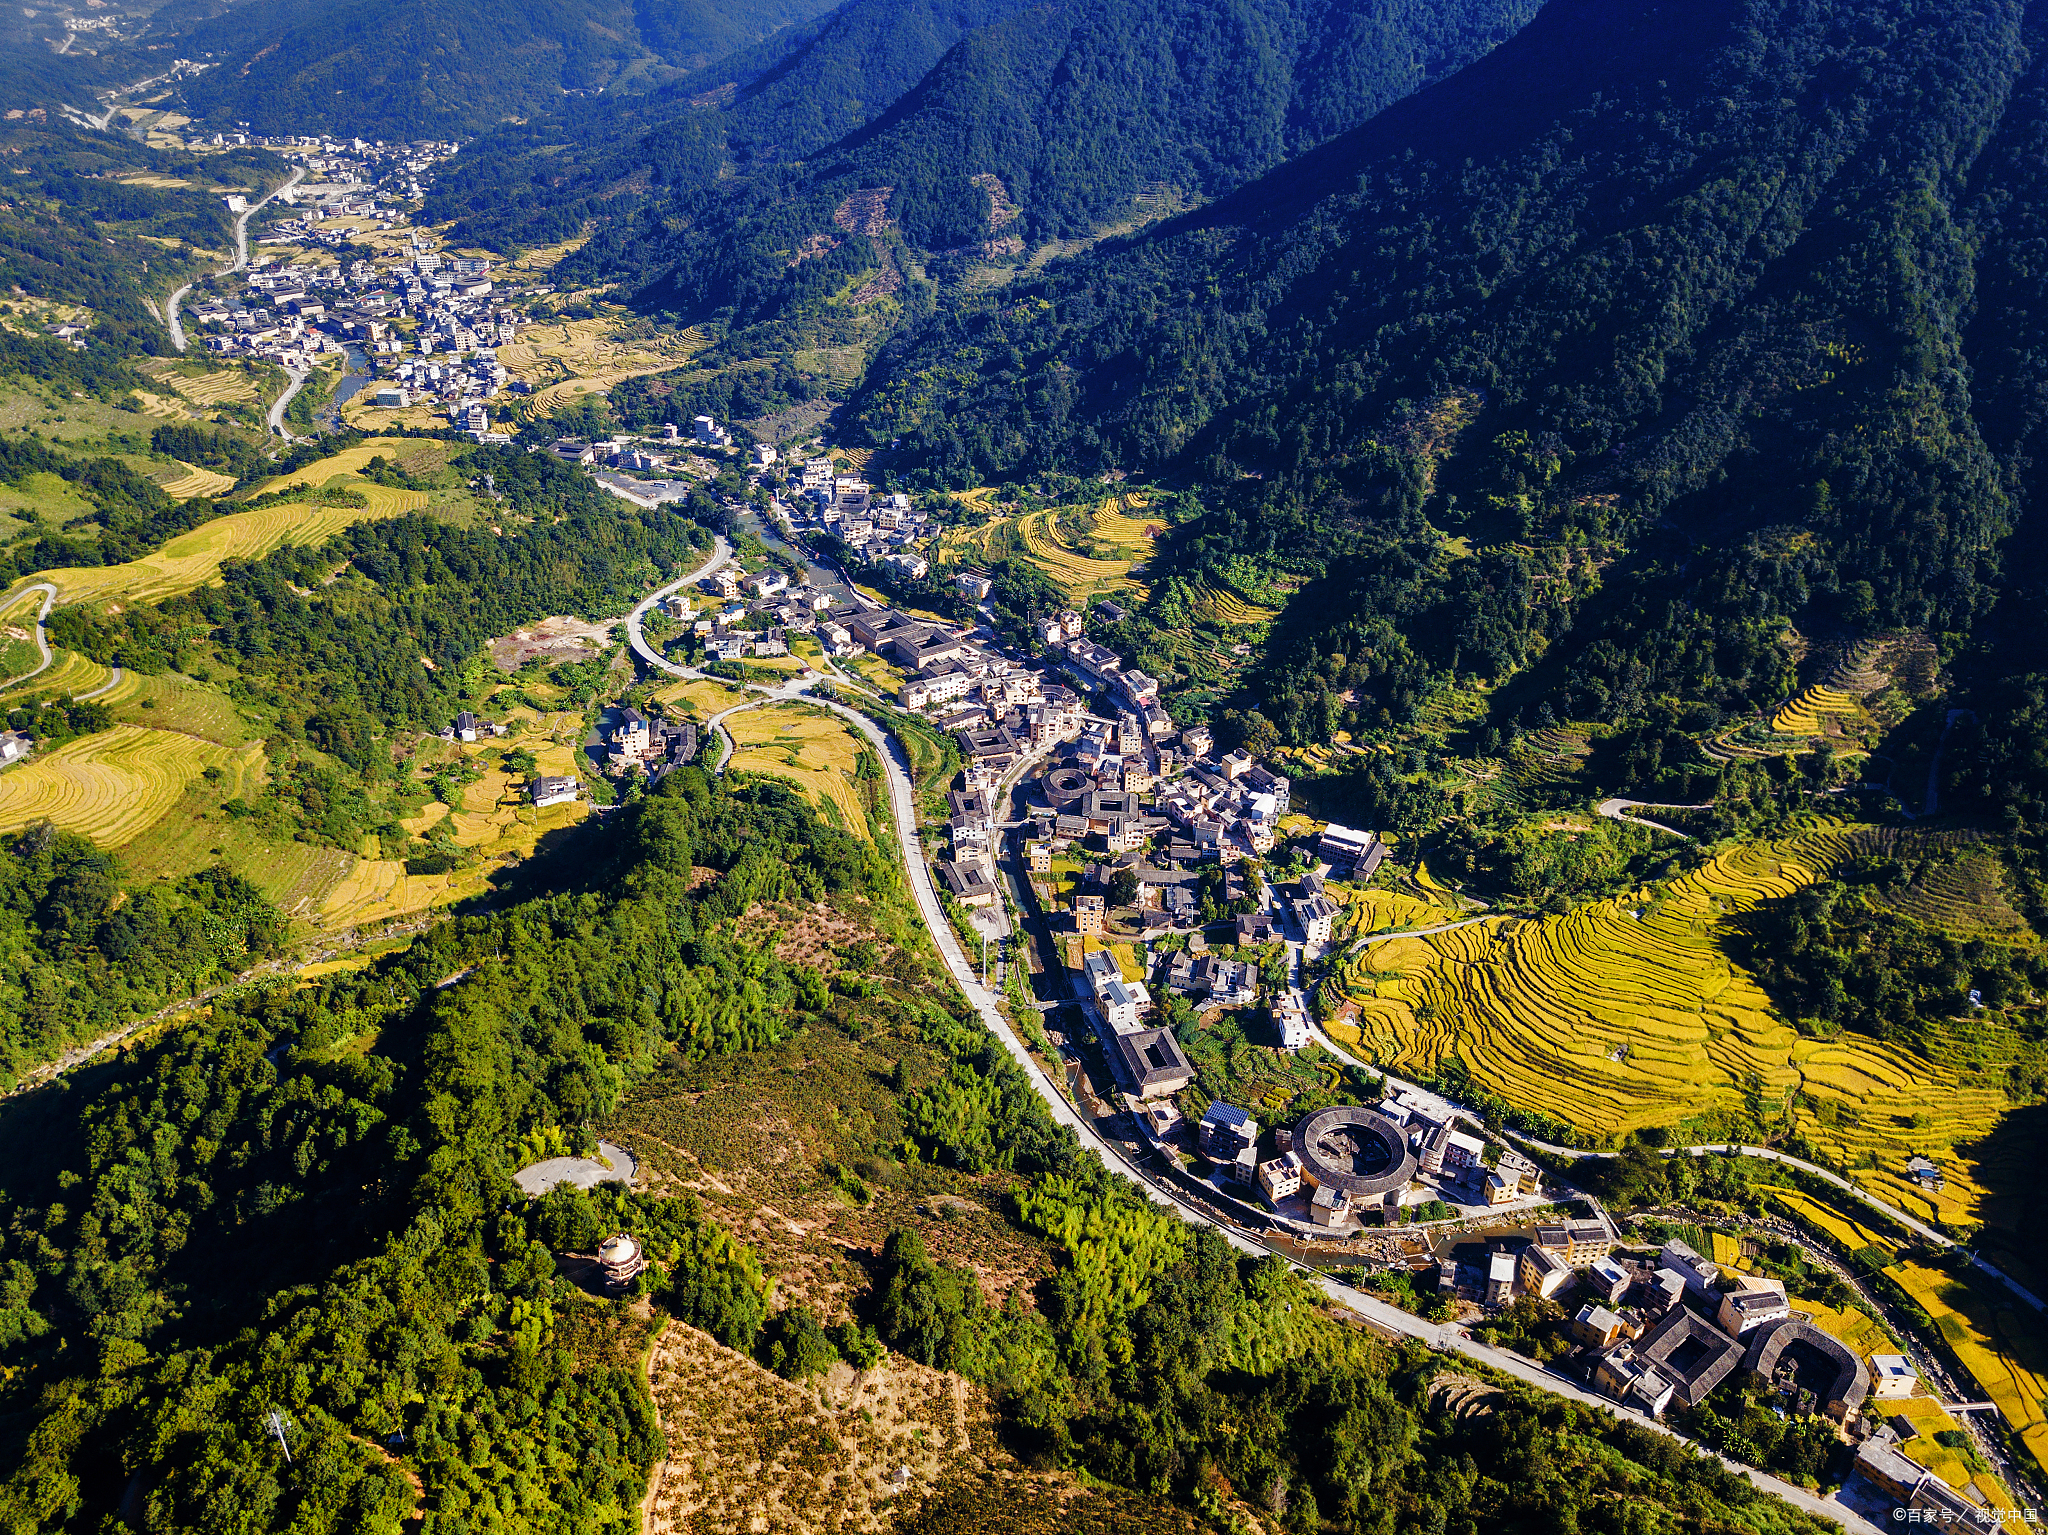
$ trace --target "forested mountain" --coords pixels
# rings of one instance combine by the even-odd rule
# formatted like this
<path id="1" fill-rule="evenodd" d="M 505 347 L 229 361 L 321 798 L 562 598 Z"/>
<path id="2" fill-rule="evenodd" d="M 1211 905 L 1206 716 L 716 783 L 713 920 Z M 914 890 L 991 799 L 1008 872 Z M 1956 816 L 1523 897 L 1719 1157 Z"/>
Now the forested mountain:
<path id="1" fill-rule="evenodd" d="M 878 262 L 869 238 L 897 231 L 913 250 L 977 252 L 987 244 L 1078 236 L 1124 214 L 1140 190 L 1160 186 L 1197 201 L 1225 192 L 1483 53 L 1526 21 L 1534 0 L 1465 0 L 1446 6 L 1411 0 L 1178 0 L 1165 5 L 1096 0 L 1048 9 L 995 4 L 921 16 L 854 0 L 783 65 L 597 161 L 580 192 L 614 195 L 630 161 L 646 200 L 637 223 L 604 206 L 605 229 L 582 268 L 656 283 L 653 301 L 694 313 L 734 305 L 742 314 L 807 293 Z M 452 189 L 438 206 L 484 238 L 503 214 L 481 179 Z M 863 189 L 878 189 L 854 213 L 844 204 Z M 560 194 L 549 199 L 555 218 L 567 211 Z M 486 143 L 480 165 L 502 152 Z"/>
<path id="2" fill-rule="evenodd" d="M 849 0 L 820 21 L 787 32 L 640 99 L 571 103 L 550 117 L 497 129 L 445 169 L 429 205 L 430 217 L 460 219 L 463 234 L 486 241 L 546 242 L 574 232 L 586 216 L 602 213 L 609 223 L 636 210 L 639 195 L 657 187 L 691 192 L 714 182 L 727 170 L 801 159 L 870 122 L 911 89 L 960 39 L 1021 9 L 1021 0 Z"/>
<path id="3" fill-rule="evenodd" d="M 1812 608 L 1852 625 L 1917 625 L 1962 634 L 1990 613 L 2038 431 L 2038 147 L 2030 42 L 2020 6 L 1769 0 L 1685 8 L 1553 0 L 1527 29 L 1482 60 L 1219 203 L 1121 248 L 1063 264 L 1038 283 L 944 306 L 874 366 L 857 412 L 873 441 L 899 440 L 934 483 L 1052 470 L 1175 470 L 1219 487 L 1221 506 L 1176 542 L 1171 574 L 1197 581 L 1206 563 L 1258 552 L 1315 598 L 1272 657 L 1264 698 L 1285 736 L 1313 740 L 1336 721 L 1329 698 L 1417 664 L 1499 680 L 1527 668 L 1505 708 L 1611 721 L 1641 718 L 1660 697 L 1723 705 L 1750 694 L 1785 617 Z M 1540 551 L 1574 550 L 1604 571 L 1599 599 L 1582 607 Z M 1970 329 L 1980 267 L 2002 318 Z M 1484 554 L 1448 557 L 1442 534 L 1463 535 Z"/>
<path id="4" fill-rule="evenodd" d="M 364 1 L 277 0 L 239 6 L 221 16 L 162 34 L 193 56 L 221 55 L 227 62 L 187 86 L 187 103 L 201 119 L 243 122 L 264 133 L 327 131 L 390 138 L 457 135 L 559 105 L 566 93 L 646 88 L 740 49 L 827 8 L 827 0 L 699 0 L 673 5 L 644 0 L 576 0 L 547 4 L 437 0 L 397 7 Z"/>

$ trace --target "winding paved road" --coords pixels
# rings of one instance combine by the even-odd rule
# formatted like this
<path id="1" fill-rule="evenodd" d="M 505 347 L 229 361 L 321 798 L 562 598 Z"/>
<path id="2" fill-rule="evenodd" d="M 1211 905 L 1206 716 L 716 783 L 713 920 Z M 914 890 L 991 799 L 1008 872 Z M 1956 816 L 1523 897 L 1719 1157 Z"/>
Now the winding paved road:
<path id="1" fill-rule="evenodd" d="M 1595 809 L 1600 816 L 1628 824 L 1644 826 L 1687 840 L 1695 840 L 1688 834 L 1660 822 L 1626 814 L 1629 810 L 1652 809 L 1706 810 L 1712 808 L 1711 803 L 1690 805 L 1643 801 L 1621 798 L 1611 798 L 1601 801 Z"/>
<path id="2" fill-rule="evenodd" d="M 123 677 L 123 669 L 118 665 L 112 665 L 109 680 L 89 692 L 72 695 L 72 702 L 81 702 L 96 699 L 110 692 L 119 685 Z"/>
<path id="3" fill-rule="evenodd" d="M 239 215 L 235 223 L 236 256 L 232 265 L 213 275 L 226 275 L 243 269 L 248 263 L 248 247 L 247 228 L 250 217 L 282 192 L 295 186 L 306 176 L 305 168 L 299 167 L 282 183 Z M 180 317 L 181 306 L 194 284 L 189 283 L 174 292 L 165 307 L 165 320 L 175 348 L 180 352 L 187 350 L 188 343 Z"/>
<path id="4" fill-rule="evenodd" d="M 309 372 L 285 367 L 289 382 L 286 388 L 270 407 L 267 418 L 268 427 L 275 434 L 290 442 L 297 440 L 283 424 L 283 417 L 291 402 L 303 387 L 309 376 Z"/>
<path id="5" fill-rule="evenodd" d="M 214 275 L 225 275 L 241 270 L 248 265 L 248 222 L 252 215 L 281 193 L 297 185 L 307 173 L 303 167 L 296 167 L 283 183 L 238 215 L 234 227 L 236 254 L 233 264 Z M 283 416 L 291 401 L 302 388 L 308 376 L 306 372 L 287 368 L 289 385 L 270 408 L 267 419 L 270 430 L 287 441 L 296 440 L 283 424 Z M 182 325 L 181 309 L 194 284 L 188 283 L 174 292 L 164 306 L 163 318 L 174 346 L 181 353 L 188 349 L 188 339 Z"/>
<path id="6" fill-rule="evenodd" d="M 57 594 L 54 584 L 47 582 L 38 582 L 25 587 L 19 595 L 41 590 L 44 594 L 44 600 L 35 620 L 34 638 L 40 654 L 40 663 L 29 671 L 4 683 L 0 683 L 0 688 L 10 688 L 37 676 L 52 664 L 53 654 L 47 642 L 45 623 Z"/>
<path id="7" fill-rule="evenodd" d="M 712 717 L 713 728 L 734 711 L 778 699 L 800 699 L 842 717 L 877 749 L 889 789 L 890 806 L 907 878 L 918 912 L 950 973 L 987 1028 L 1019 1067 L 1056 1122 L 1071 1129 L 1112 1174 L 1128 1181 L 1150 1201 L 1190 1221 L 1209 1225 L 1237 1250 L 1262 1258 L 1273 1251 L 1169 1193 L 1132 1164 L 1078 1112 L 1001 1015 L 995 994 L 984 986 L 941 907 L 919 839 L 910 762 L 899 740 L 860 709 L 809 693 L 820 676 L 800 676 L 778 686 L 747 685 L 758 697 Z M 1286 1260 L 1332 1300 L 1387 1333 L 1417 1338 L 1440 1350 L 1455 1352 L 1549 1392 L 1611 1412 L 1614 1404 L 1519 1356 L 1476 1342 L 1455 1326 L 1430 1323 L 1293 1261 Z M 714 571 L 732 558 L 729 546 L 721 537 L 709 562 L 655 592 L 634 608 L 626 621 L 632 651 L 654 669 L 682 678 L 705 678 L 704 672 L 668 661 L 646 641 L 641 622 L 655 604 Z M 1878 1527 L 1846 1507 L 1735 1461 L 1722 1462 L 1760 1488 L 1824 1519 L 1840 1523 L 1856 1535 L 1879 1535 Z M 1691 1442 L 1654 1419 L 1629 1417 L 1686 1444 Z"/>

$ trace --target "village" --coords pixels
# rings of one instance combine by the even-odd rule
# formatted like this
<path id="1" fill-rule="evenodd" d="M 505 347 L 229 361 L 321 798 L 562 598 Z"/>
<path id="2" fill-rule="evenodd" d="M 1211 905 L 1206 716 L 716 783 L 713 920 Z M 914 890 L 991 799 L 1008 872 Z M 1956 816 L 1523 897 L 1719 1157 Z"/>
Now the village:
<path id="1" fill-rule="evenodd" d="M 1648 1246 L 1626 1235 L 1598 1202 L 1550 1176 L 1532 1155 L 1440 1095 L 1386 1078 L 1378 1101 L 1315 1107 L 1290 1123 L 1262 1125 L 1257 1107 L 1200 1095 L 1198 1074 L 1165 1014 L 1238 1014 L 1273 1051 L 1332 1050 L 1316 1021 L 1310 970 L 1340 947 L 1335 883 L 1371 881 L 1389 851 L 1376 833 L 1324 821 L 1303 832 L 1286 775 L 1168 713 L 1155 681 L 1088 636 L 1090 616 L 1069 609 L 1039 619 L 1030 656 L 985 624 L 944 623 L 764 568 L 720 571 L 697 599 L 673 598 L 670 612 L 712 659 L 786 654 L 789 634 L 813 636 L 820 665 L 870 654 L 903 678 L 893 702 L 951 736 L 961 757 L 933 870 L 966 929 L 1007 948 L 1013 966 L 1034 938 L 1064 959 L 1059 977 L 1094 1046 L 1048 1034 L 1075 1073 L 1107 1071 L 1105 1110 L 1122 1109 L 1131 1148 L 1242 1227 L 1354 1253 L 1377 1232 L 1382 1262 L 1437 1314 L 1476 1325 L 1528 1299 L 1562 1307 L 1571 1349 L 1549 1366 L 1624 1410 L 1655 1417 L 1701 1404 L 1723 1382 L 1751 1380 L 1792 1416 L 1825 1418 L 1855 1447 L 1862 1495 L 1928 1520 L 1989 1526 L 1995 1517 L 1900 1448 L 1917 1433 L 1897 1405 L 1937 1394 L 1905 1354 L 1851 1349 L 1793 1301 L 1781 1280 L 1710 1260 L 1676 1237 Z M 770 515 L 792 537 L 825 534 L 874 563 L 923 578 L 916 542 L 924 520 L 905 495 L 882 497 L 820 455 L 790 474 L 794 505 L 773 496 Z M 657 776 L 698 747 L 695 729 L 625 713 L 613 742 L 620 762 Z M 969 570 L 952 581 L 968 604 L 988 597 L 987 579 Z M 727 435 L 706 417 L 694 424 L 697 447 L 725 448 Z M 773 481 L 774 450 L 760 449 L 752 469 Z"/>
<path id="2" fill-rule="evenodd" d="M 498 361 L 496 349 L 513 341 L 522 316 L 507 303 L 553 292 L 546 282 L 503 287 L 488 256 L 443 253 L 434 236 L 412 224 L 412 214 L 434 180 L 434 167 L 459 149 L 453 142 L 394 142 L 212 133 L 195 138 L 189 147 L 202 150 L 249 144 L 269 148 L 300 167 L 301 177 L 274 193 L 275 217 L 252 239 L 256 254 L 247 266 L 216 281 L 214 293 L 197 298 L 190 309 L 205 350 L 223 361 L 263 361 L 303 372 L 326 355 L 349 352 L 359 385 L 380 377 L 375 403 L 388 410 L 429 402 L 445 409 L 454 428 L 494 440 L 488 401 L 525 390 Z M 229 196 L 228 212 L 250 212 L 246 197 Z"/>

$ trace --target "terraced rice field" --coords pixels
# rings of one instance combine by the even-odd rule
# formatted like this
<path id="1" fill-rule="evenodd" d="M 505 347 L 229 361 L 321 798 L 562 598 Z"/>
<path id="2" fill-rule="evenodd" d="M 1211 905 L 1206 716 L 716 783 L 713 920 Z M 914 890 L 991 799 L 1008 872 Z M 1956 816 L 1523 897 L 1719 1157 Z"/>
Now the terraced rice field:
<path id="1" fill-rule="evenodd" d="M 87 601 L 152 601 L 190 591 L 216 578 L 223 560 L 256 558 L 286 545 L 317 544 L 354 523 L 397 516 L 426 505 L 426 493 L 385 487 L 364 481 L 351 486 L 366 497 L 369 506 L 361 508 L 290 503 L 219 517 L 171 540 L 141 559 L 117 566 L 68 568 L 41 573 L 29 579 L 56 584 L 59 604 Z"/>
<path id="2" fill-rule="evenodd" d="M 569 399 L 601 392 L 626 379 L 682 368 L 707 342 L 696 328 L 652 341 L 619 341 L 611 338 L 617 322 L 601 319 L 533 325 L 517 343 L 498 349 L 499 359 L 513 376 L 541 386 L 522 408 L 524 420 L 549 420 Z"/>
<path id="3" fill-rule="evenodd" d="M 1885 1403 L 1886 1415 L 1903 1417 L 1912 1425 L 1918 1437 L 1899 1445 L 1901 1452 L 1918 1464 L 1940 1476 L 1948 1485 L 1960 1489 L 1975 1488 L 1989 1508 L 2014 1510 L 2017 1506 L 2008 1488 L 1991 1472 L 1976 1473 L 1960 1452 L 1940 1442 L 1937 1435 L 1959 1429 L 1958 1419 L 1944 1410 L 1938 1398 L 1916 1397 Z M 1814 1309 L 1807 1302 L 1801 1301 L 1800 1310 Z M 1827 1330 L 1825 1324 L 1817 1313 L 1816 1322 Z"/>
<path id="4" fill-rule="evenodd" d="M 1096 506 L 1089 514 L 1088 531 L 1098 548 L 1108 550 L 1108 558 L 1084 555 L 1067 543 L 1055 526 L 1063 509 L 1029 512 L 1013 517 L 998 517 L 977 527 L 948 529 L 934 550 L 941 562 L 965 565 L 984 564 L 1014 550 L 1023 554 L 1078 605 L 1094 597 L 1129 591 L 1143 601 L 1145 585 L 1131 576 L 1132 568 L 1149 558 L 1155 524 L 1141 516 L 1146 502 L 1141 496 L 1119 495 Z M 1238 623 L 1268 622 L 1271 615 L 1233 598 Z"/>
<path id="5" fill-rule="evenodd" d="M 2013 1302 L 1992 1303 L 1974 1289 L 1941 1271 L 1908 1261 L 1889 1270 L 1891 1275 L 1934 1320 L 1946 1343 L 1997 1409 L 2038 1467 L 2048 1467 L 2048 1357 L 2044 1357 L 2036 1326 L 2018 1313 Z"/>
<path id="6" fill-rule="evenodd" d="M 1849 692 L 1816 684 L 1810 686 L 1778 710 L 1770 722 L 1770 729 L 1783 734 L 1809 736 L 1825 735 L 1828 721 L 1840 719 L 1854 720 L 1862 717 L 1863 711 L 1857 698 Z"/>
<path id="7" fill-rule="evenodd" d="M 149 391 L 137 390 L 133 392 L 145 415 L 165 419 L 182 420 L 189 414 L 178 401 Z"/>
<path id="8" fill-rule="evenodd" d="M 62 830 L 75 832 L 110 850 L 126 844 L 164 816 L 208 765 L 226 766 L 230 754 L 220 746 L 168 731 L 121 725 L 73 742 L 0 773 L 0 831 L 15 831 L 46 819 Z"/>
<path id="9" fill-rule="evenodd" d="M 408 875 L 402 861 L 359 859 L 325 894 L 310 915 L 319 927 L 333 929 L 389 920 L 474 895 L 486 887 L 491 872 L 531 855 L 541 836 L 575 823 L 591 813 L 586 801 L 533 810 L 511 795 L 488 810 L 468 808 L 493 795 L 504 796 L 505 776 L 499 773 L 467 788 L 464 809 L 452 815 L 457 843 L 476 850 L 478 861 L 470 868 L 437 875 Z"/>
<path id="10" fill-rule="evenodd" d="M 1458 910 L 1401 892 L 1332 884 L 1325 893 L 1335 892 L 1350 912 L 1349 934 L 1355 936 L 1431 926 L 1458 919 L 1463 914 Z"/>
<path id="11" fill-rule="evenodd" d="M 168 384 L 187 399 L 198 405 L 215 405 L 225 402 L 256 404 L 264 399 L 260 387 L 252 376 L 239 370 L 223 370 L 195 376 L 178 371 L 159 375 L 160 382 Z"/>
<path id="12" fill-rule="evenodd" d="M 1776 1122 L 1797 1094 L 1797 1126 L 1878 1193 L 1942 1220 L 1973 1219 L 1983 1192 L 1959 1164 L 1940 1196 L 1902 1191 L 1892 1170 L 1917 1151 L 1939 1156 L 1976 1139 L 2006 1110 L 2001 1092 L 1860 1036 L 1803 1040 L 1724 948 L 1728 919 L 1813 881 L 1830 865 L 1866 849 L 1860 834 L 1821 826 L 1783 841 L 1731 850 L 1666 885 L 1539 920 L 1495 918 L 1424 938 L 1397 938 L 1368 948 L 1346 975 L 1358 1025 L 1339 1024 L 1345 1038 L 1390 1067 L 1428 1069 L 1456 1054 L 1481 1082 L 1511 1102 L 1604 1137 L 1714 1113 L 1742 1113 Z"/>
<path id="13" fill-rule="evenodd" d="M 111 679 L 111 669 L 70 651 L 54 648 L 51 667 L 17 685 L 20 695 L 38 694 L 53 697 L 73 697 L 95 692 Z"/>
<path id="14" fill-rule="evenodd" d="M 2002 863 L 1989 849 L 1972 847 L 1957 851 L 1951 858 L 1923 862 L 1911 883 L 1889 897 L 1889 905 L 1918 921 L 1961 936 L 1978 936 L 2015 941 L 2028 939 L 2030 932 L 2025 919 L 2012 904 L 2010 887 Z"/>
<path id="15" fill-rule="evenodd" d="M 853 774 L 862 747 L 857 737 L 833 715 L 798 704 L 777 704 L 742 711 L 724 722 L 736 746 L 728 769 L 783 777 L 799 786 L 830 823 L 864 838 L 870 835 L 868 816 Z"/>
<path id="16" fill-rule="evenodd" d="M 442 468 L 448 463 L 451 450 L 447 444 L 439 442 L 420 443 L 381 441 L 371 441 L 357 445 L 321 459 L 287 476 L 272 477 L 258 487 L 258 494 L 274 493 L 293 487 L 319 487 L 338 475 L 358 476 L 367 468 L 372 459 L 381 457 L 415 474 Z M 374 489 L 383 487 L 351 482 L 351 489 Z"/>
<path id="17" fill-rule="evenodd" d="M 1197 614 L 1223 628 L 1255 630 L 1271 624 L 1278 616 L 1278 610 L 1253 604 L 1224 589 L 1205 586 L 1198 588 Z"/>
<path id="18" fill-rule="evenodd" d="M 231 489 L 236 482 L 234 477 L 194 466 L 175 460 L 175 467 L 184 472 L 177 477 L 163 482 L 161 489 L 174 498 L 181 500 L 197 497 L 216 497 Z"/>
<path id="19" fill-rule="evenodd" d="M 1770 1193 L 1772 1199 L 1800 1222 L 1826 1235 L 1848 1254 L 1873 1245 L 1889 1250 L 1893 1247 L 1885 1237 L 1856 1220 L 1844 1215 L 1830 1206 L 1798 1189 L 1779 1186 L 1759 1185 Z"/>

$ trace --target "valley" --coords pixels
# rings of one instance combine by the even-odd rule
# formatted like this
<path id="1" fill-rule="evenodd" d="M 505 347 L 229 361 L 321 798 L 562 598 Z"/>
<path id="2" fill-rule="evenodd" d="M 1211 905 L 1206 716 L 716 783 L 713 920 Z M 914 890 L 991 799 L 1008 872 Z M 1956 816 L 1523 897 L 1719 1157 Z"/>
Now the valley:
<path id="1" fill-rule="evenodd" d="M 1130 0 L 733 0 L 711 8 L 78 4 L 0 23 L 0 828 L 0 1524 L 35 1531 L 1095 1531 L 1107 1535 L 1820 1535 L 1902 1523 L 2031 1524 L 2048 1489 L 2048 1267 L 2036 1178 L 2048 1105 L 2048 679 L 2041 658 L 2048 21 L 2024 4 Z"/>

